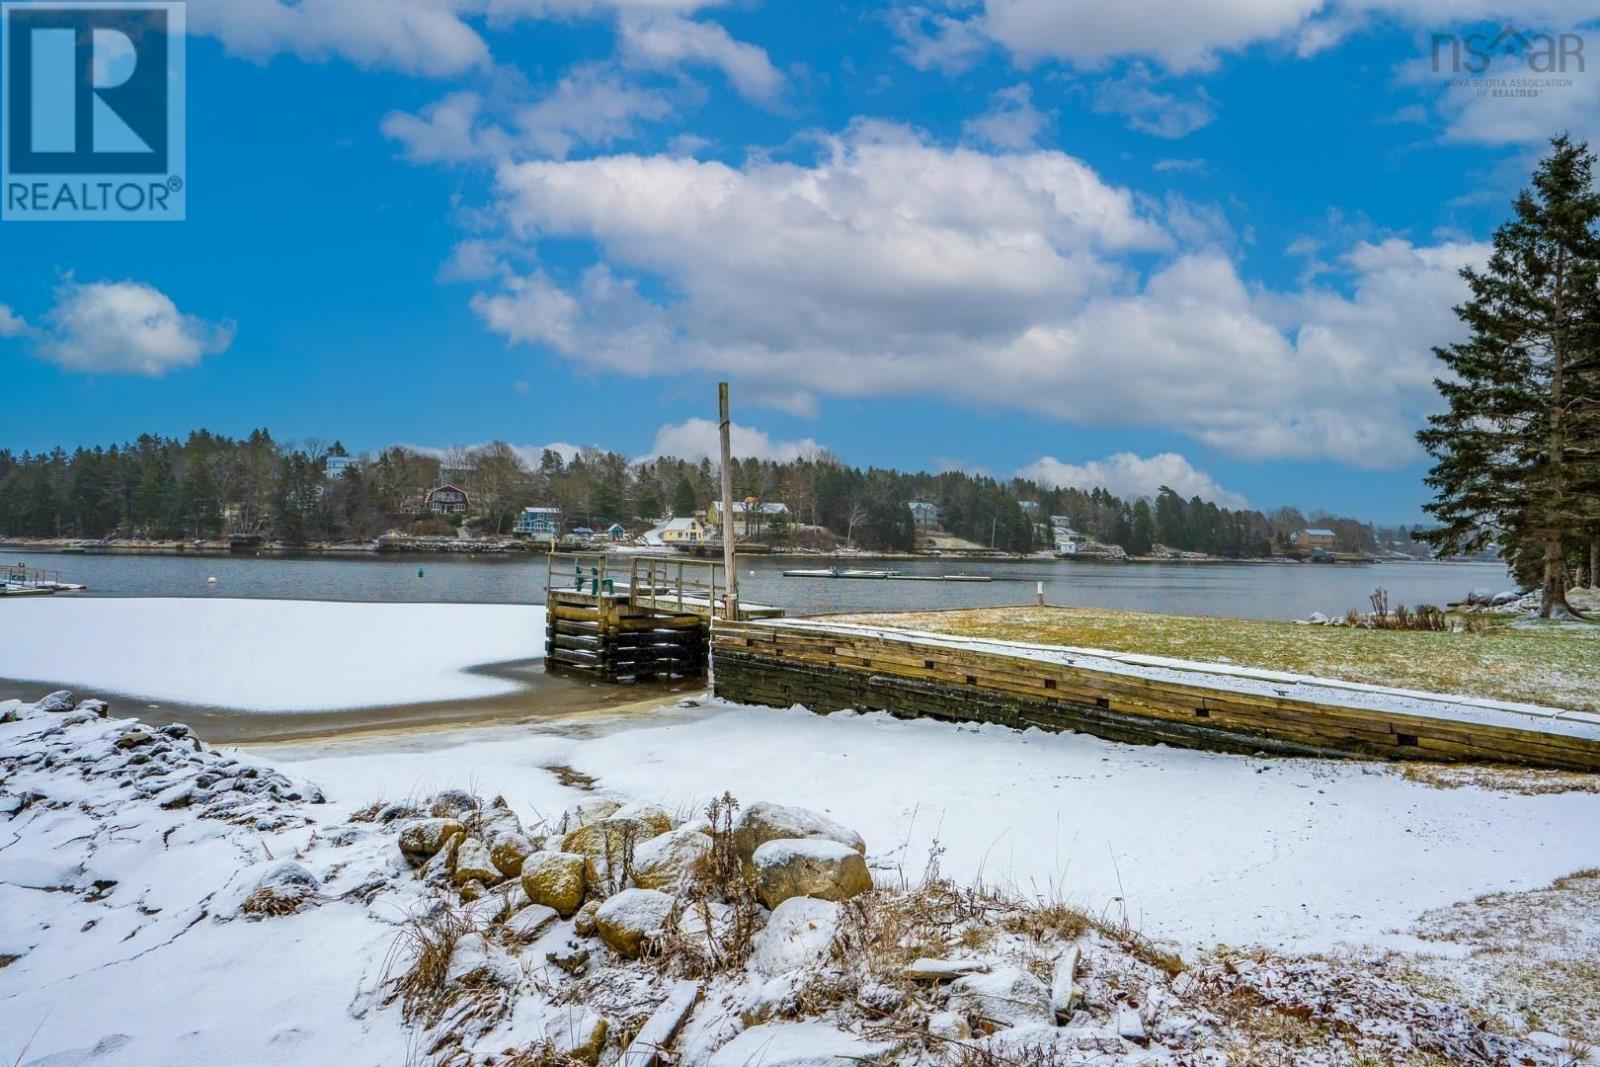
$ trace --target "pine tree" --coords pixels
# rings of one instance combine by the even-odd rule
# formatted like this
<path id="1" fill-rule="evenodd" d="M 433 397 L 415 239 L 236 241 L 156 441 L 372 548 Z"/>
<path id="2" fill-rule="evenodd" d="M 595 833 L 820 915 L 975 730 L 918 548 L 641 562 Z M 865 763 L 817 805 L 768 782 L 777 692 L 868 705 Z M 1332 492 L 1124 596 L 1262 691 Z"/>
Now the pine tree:
<path id="1" fill-rule="evenodd" d="M 1497 230 L 1487 268 L 1462 270 L 1472 297 L 1454 310 L 1471 332 L 1467 341 L 1434 350 L 1451 374 L 1435 382 L 1448 405 L 1418 436 L 1436 462 L 1426 481 L 1437 497 L 1426 509 L 1443 523 L 1426 538 L 1448 551 L 1475 551 L 1497 541 L 1521 579 L 1542 586 L 1541 616 L 1573 612 L 1566 599 L 1568 554 L 1596 519 L 1600 431 L 1600 196 L 1593 187 L 1595 158 L 1586 145 L 1561 136 L 1535 171 L 1532 188 L 1516 197 L 1513 218 Z"/>

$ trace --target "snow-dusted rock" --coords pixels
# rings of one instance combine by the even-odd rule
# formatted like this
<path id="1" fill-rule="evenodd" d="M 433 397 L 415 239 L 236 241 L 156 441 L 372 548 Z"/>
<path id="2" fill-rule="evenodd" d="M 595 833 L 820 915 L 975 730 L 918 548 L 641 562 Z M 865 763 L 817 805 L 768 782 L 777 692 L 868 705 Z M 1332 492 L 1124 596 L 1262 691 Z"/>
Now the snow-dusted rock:
<path id="1" fill-rule="evenodd" d="M 672 814 L 660 805 L 646 802 L 627 803 L 612 814 L 613 818 L 634 820 L 644 824 L 654 831 L 655 837 L 673 830 Z"/>
<path id="2" fill-rule="evenodd" d="M 442 818 L 430 818 L 407 824 L 402 830 L 398 839 L 399 848 L 406 857 L 414 863 L 424 862 L 439 852 L 452 836 L 465 833 L 465 825 L 458 820 Z"/>
<path id="3" fill-rule="evenodd" d="M 505 829 L 491 835 L 488 839 L 489 855 L 495 867 L 505 878 L 519 878 L 527 856 L 538 850 L 535 842 L 519 829 Z"/>
<path id="4" fill-rule="evenodd" d="M 552 908 L 563 916 L 571 916 L 582 906 L 585 889 L 585 857 L 576 854 L 557 852 L 537 852 L 526 857 L 522 866 L 520 880 L 530 902 Z"/>
<path id="5" fill-rule="evenodd" d="M 927 1031 L 931 1036 L 952 1041 L 966 1040 L 971 1037 L 971 1028 L 962 1016 L 954 1012 L 945 1011 L 930 1014 L 927 1020 Z"/>
<path id="6" fill-rule="evenodd" d="M 845 900 L 872 889 L 872 880 L 862 854 L 852 847 L 827 838 L 779 839 L 767 841 L 755 850 L 751 862 L 757 896 L 770 909 L 792 897 L 805 896 L 834 901 Z"/>
<path id="7" fill-rule="evenodd" d="M 766 926 L 754 935 L 754 949 L 750 964 L 758 973 L 770 977 L 817 964 L 827 959 L 838 930 L 842 909 L 838 903 L 806 897 L 791 897 L 778 905 L 773 911 Z"/>
<path id="8" fill-rule="evenodd" d="M 902 969 L 902 976 L 910 980 L 937 982 L 949 981 L 971 974 L 987 973 L 992 967 L 987 961 L 973 959 L 939 959 L 922 957 Z"/>
<path id="9" fill-rule="evenodd" d="M 35 710 L 42 713 L 54 713 L 59 714 L 69 712 L 75 709 L 77 702 L 74 694 L 66 690 L 59 690 L 51 693 L 35 703 Z"/>
<path id="10" fill-rule="evenodd" d="M 678 885 L 693 866 L 711 850 L 713 842 L 710 837 L 694 829 L 678 829 L 656 836 L 638 846 L 633 856 L 633 882 L 641 888 L 670 889 Z"/>
<path id="11" fill-rule="evenodd" d="M 969 975 L 956 980 L 950 987 L 948 1007 L 969 1017 L 1002 1026 L 1014 1026 L 1039 1023 L 1053 1025 L 1054 1018 L 1049 990 L 1036 978 L 1022 969 L 1012 966 L 1003 966 L 984 974 Z"/>
<path id="12" fill-rule="evenodd" d="M 604 1048 L 609 1030 L 609 1023 L 607 1019 L 581 1006 L 574 1005 L 563 1008 L 547 1028 L 546 1039 L 555 1051 L 586 1064 L 596 1064 Z"/>
<path id="13" fill-rule="evenodd" d="M 576 934 L 583 937 L 593 936 L 597 931 L 596 915 L 601 905 L 601 901 L 591 900 L 582 905 L 573 917 L 573 929 Z"/>
<path id="14" fill-rule="evenodd" d="M 1123 1039 L 1139 1045 L 1148 1045 L 1149 1039 L 1143 1021 L 1138 1011 L 1128 1006 L 1124 1006 L 1118 1009 L 1116 1022 L 1118 1035 Z"/>
<path id="15" fill-rule="evenodd" d="M 822 1022 L 768 1023 L 747 1029 L 711 1056 L 707 1067 L 856 1067 L 884 1054 L 887 1046 L 872 1043 Z"/>
<path id="16" fill-rule="evenodd" d="M 510 935 L 522 941 L 530 941 L 536 938 L 553 924 L 558 919 L 558 913 L 552 908 L 536 904 L 529 904 L 513 914 L 505 923 L 505 928 Z"/>
<path id="17" fill-rule="evenodd" d="M 469 984 L 475 986 L 491 985 L 506 988 L 514 987 L 521 979 L 521 973 L 514 960 L 488 942 L 482 933 L 472 932 L 461 936 L 453 949 L 446 975 L 446 986 L 453 987 Z"/>
<path id="18" fill-rule="evenodd" d="M 594 821 L 568 833 L 561 840 L 560 851 L 582 855 L 589 859 L 588 871 L 592 880 L 604 879 L 607 872 L 621 865 L 623 857 L 647 841 L 663 832 L 658 821 L 619 814 Z"/>
<path id="19" fill-rule="evenodd" d="M 595 914 L 596 929 L 607 946 L 623 956 L 636 957 L 642 955 L 652 941 L 658 939 L 666 932 L 675 903 L 672 897 L 659 891 L 646 889 L 627 889 L 603 902 Z"/>
<path id="20" fill-rule="evenodd" d="M 437 818 L 461 819 L 478 811 L 481 805 L 479 799 L 466 791 L 457 789 L 443 790 L 435 795 L 429 813 Z"/>
<path id="21" fill-rule="evenodd" d="M 1051 1006 L 1058 1023 L 1064 1022 L 1071 1017 L 1082 997 L 1082 991 L 1075 982 L 1076 973 L 1082 953 L 1078 946 L 1071 946 L 1057 962 L 1053 970 L 1051 988 Z"/>
<path id="22" fill-rule="evenodd" d="M 564 813 L 558 826 L 561 832 L 568 832 L 589 824 L 609 817 L 619 811 L 623 806 L 621 801 L 607 797 L 599 797 L 584 802 L 570 809 Z"/>
<path id="23" fill-rule="evenodd" d="M 461 844 L 457 851 L 453 877 L 458 886 L 474 881 L 486 886 L 497 885 L 503 880 L 503 876 L 493 862 L 487 847 L 478 838 L 468 837 Z"/>
<path id="24" fill-rule="evenodd" d="M 805 808 L 785 806 L 766 802 L 755 802 L 741 812 L 733 828 L 734 841 L 742 860 L 748 864 L 758 848 L 769 841 L 784 839 L 823 839 L 838 842 L 864 855 L 867 847 L 859 834 L 823 815 Z"/>

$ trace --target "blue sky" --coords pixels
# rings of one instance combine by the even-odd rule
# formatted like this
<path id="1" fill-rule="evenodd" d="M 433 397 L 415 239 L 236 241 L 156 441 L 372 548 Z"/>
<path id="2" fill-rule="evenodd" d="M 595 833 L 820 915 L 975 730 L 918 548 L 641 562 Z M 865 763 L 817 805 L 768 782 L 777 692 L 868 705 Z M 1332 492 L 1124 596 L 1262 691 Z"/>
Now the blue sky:
<path id="1" fill-rule="evenodd" d="M 1017 473 L 1136 494 L 1162 484 L 1266 509 L 1284 502 L 1397 522 L 1419 519 L 1426 464 L 1410 437 L 1433 403 L 1431 346 L 1457 336 L 1449 306 L 1547 137 L 1564 129 L 1588 137 L 1600 111 L 1600 71 L 1509 100 L 1428 69 L 1434 34 L 1485 32 L 1512 16 L 1526 29 L 1583 32 L 1593 9 L 1568 0 L 1143 0 L 1114 5 L 1038 0 L 848 4 L 679 0 L 190 0 L 187 223 L 0 224 L 0 371 L 13 397 L 0 447 L 36 450 L 193 429 L 339 438 L 355 452 L 391 444 L 596 444 L 635 455 L 709 448 L 716 380 L 733 380 L 742 452 L 783 456 L 820 445 L 853 463 Z M 1526 56 L 1500 55 L 1488 73 L 1527 77 Z"/>

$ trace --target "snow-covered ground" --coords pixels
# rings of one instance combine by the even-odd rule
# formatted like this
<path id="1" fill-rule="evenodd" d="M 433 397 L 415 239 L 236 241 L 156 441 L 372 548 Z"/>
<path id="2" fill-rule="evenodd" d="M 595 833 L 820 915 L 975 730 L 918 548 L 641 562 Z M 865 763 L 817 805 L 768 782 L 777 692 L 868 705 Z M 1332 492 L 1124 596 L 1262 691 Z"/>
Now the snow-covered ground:
<path id="1" fill-rule="evenodd" d="M 344 603 L 232 599 L 130 599 L 54 597 L 8 603 L 0 613 L 0 677 L 89 688 L 154 700 L 255 711 L 321 711 L 491 697 L 517 689 L 514 681 L 467 672 L 482 665 L 543 658 L 545 615 L 542 606 Z"/>
<path id="2" fill-rule="evenodd" d="M 725 791 L 820 810 L 865 835 L 879 879 L 918 878 L 936 840 L 945 873 L 1054 897 L 1129 920 L 1148 934 L 1195 946 L 1221 942 L 1316 950 L 1339 943 L 1406 944 L 1395 935 L 1423 911 L 1493 891 L 1532 888 L 1579 869 L 1600 866 L 1600 796 L 1580 792 L 1535 796 L 1423 786 L 1383 764 L 1250 758 L 1108 742 L 1083 735 L 1056 735 L 844 713 L 830 716 L 713 704 L 582 727 L 500 727 L 381 740 L 277 745 L 253 754 L 321 785 L 335 801 L 355 806 L 466 784 L 487 795 L 503 794 L 520 810 L 554 811 L 570 799 L 541 768 L 566 766 L 597 779 L 601 790 L 686 811 Z"/>

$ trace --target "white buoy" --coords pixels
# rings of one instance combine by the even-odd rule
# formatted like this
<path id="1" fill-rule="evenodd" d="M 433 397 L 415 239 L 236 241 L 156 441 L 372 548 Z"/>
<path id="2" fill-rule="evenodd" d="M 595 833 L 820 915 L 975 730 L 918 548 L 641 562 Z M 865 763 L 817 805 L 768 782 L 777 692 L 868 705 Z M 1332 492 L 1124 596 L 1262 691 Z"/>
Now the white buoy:
<path id="1" fill-rule="evenodd" d="M 214 585 L 218 584 L 218 580 L 215 576 L 207 577 L 207 585 Z"/>

